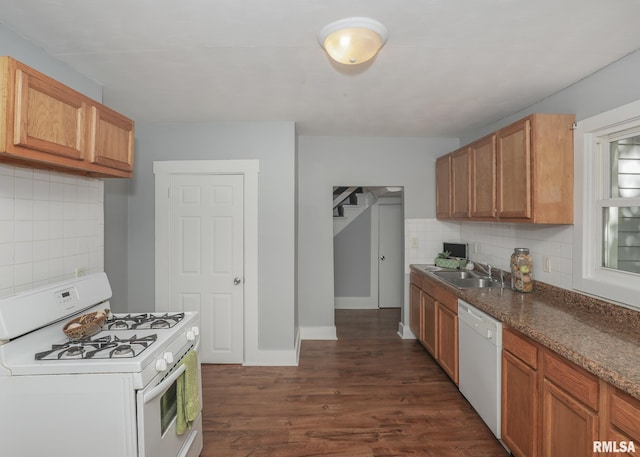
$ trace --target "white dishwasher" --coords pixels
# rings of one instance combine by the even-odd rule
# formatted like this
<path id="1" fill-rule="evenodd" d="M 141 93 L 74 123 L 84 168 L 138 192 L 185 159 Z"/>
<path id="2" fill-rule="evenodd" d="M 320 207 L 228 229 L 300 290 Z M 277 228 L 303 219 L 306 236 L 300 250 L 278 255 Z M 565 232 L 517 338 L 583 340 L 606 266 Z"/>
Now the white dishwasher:
<path id="1" fill-rule="evenodd" d="M 501 438 L 500 430 L 501 420 L 501 361 L 502 339 L 502 323 L 462 300 L 458 300 L 459 340 L 459 390 L 467 399 L 498 439 Z"/>

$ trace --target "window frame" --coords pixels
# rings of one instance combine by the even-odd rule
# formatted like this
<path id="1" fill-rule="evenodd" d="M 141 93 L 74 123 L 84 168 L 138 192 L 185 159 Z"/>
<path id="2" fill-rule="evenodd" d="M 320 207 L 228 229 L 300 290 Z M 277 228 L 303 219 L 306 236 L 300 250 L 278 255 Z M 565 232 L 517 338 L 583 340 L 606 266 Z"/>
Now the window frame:
<path id="1" fill-rule="evenodd" d="M 640 309 L 637 297 L 640 293 L 640 274 L 602 267 L 603 245 L 603 227 L 602 223 L 604 207 L 619 206 L 624 200 L 623 206 L 640 206 L 640 198 L 614 198 L 610 196 L 608 187 L 610 171 L 608 146 L 613 136 L 618 137 L 625 132 L 640 131 L 640 100 L 581 121 L 576 124 L 574 135 L 575 219 L 574 234 L 573 277 L 573 288 L 583 292 L 617 302 L 631 308 Z"/>

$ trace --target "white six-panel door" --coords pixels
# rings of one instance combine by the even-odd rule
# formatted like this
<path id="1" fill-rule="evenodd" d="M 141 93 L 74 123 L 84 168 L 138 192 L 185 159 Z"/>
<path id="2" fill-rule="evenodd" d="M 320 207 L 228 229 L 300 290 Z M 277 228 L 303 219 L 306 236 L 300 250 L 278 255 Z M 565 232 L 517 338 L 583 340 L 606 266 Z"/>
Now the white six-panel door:
<path id="1" fill-rule="evenodd" d="M 378 307 L 383 308 L 391 308 L 400 307 L 403 301 L 403 264 L 404 260 L 403 231 L 403 219 L 402 206 L 398 204 L 387 205 L 382 203 L 379 207 L 378 260 Z"/>
<path id="2" fill-rule="evenodd" d="M 185 311 L 198 311 L 201 315 L 201 346 L 199 356 L 201 361 L 207 363 L 242 363 L 243 356 L 243 175 L 202 174 L 172 174 L 170 185 L 170 228 L 171 248 L 170 277 L 171 303 Z"/>

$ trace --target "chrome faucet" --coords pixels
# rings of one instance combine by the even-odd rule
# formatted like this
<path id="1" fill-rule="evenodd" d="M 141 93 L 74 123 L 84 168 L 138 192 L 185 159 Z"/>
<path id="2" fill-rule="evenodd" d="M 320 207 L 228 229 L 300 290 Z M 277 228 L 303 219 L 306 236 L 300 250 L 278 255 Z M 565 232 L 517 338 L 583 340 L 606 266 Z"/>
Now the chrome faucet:
<path id="1" fill-rule="evenodd" d="M 478 262 L 476 264 L 480 270 L 484 273 L 490 278 L 492 278 L 492 265 L 491 265 L 487 263 Z"/>

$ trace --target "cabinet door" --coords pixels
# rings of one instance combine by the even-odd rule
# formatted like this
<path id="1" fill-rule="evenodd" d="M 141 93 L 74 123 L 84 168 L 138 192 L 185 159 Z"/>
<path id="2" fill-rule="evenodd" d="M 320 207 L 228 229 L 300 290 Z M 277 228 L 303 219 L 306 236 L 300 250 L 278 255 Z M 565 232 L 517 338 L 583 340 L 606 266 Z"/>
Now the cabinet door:
<path id="1" fill-rule="evenodd" d="M 627 446 L 629 442 L 634 442 L 634 448 L 640 447 L 640 401 L 617 389 L 609 386 L 608 406 L 609 410 L 608 417 L 609 421 L 607 429 L 606 440 L 614 441 L 618 443 L 625 442 Z M 634 451 L 626 453 L 614 453 L 615 456 L 632 455 L 636 455 Z"/>
<path id="2" fill-rule="evenodd" d="M 555 457 L 559 456 L 568 457 L 583 457 L 593 454 L 593 442 L 598 439 L 598 418 L 597 414 L 563 390 L 547 379 L 544 379 L 542 394 L 543 399 L 542 412 L 542 457 Z"/>
<path id="3" fill-rule="evenodd" d="M 409 325 L 411 330 L 418 339 L 421 340 L 420 322 L 421 322 L 420 310 L 421 306 L 421 291 L 419 287 L 414 284 L 410 284 L 410 314 Z"/>
<path id="4" fill-rule="evenodd" d="M 132 171 L 133 167 L 134 132 L 134 122 L 119 114 L 103 106 L 93 106 L 91 109 L 91 132 L 89 150 L 89 160 L 93 163 L 124 171 Z"/>
<path id="5" fill-rule="evenodd" d="M 436 348 L 438 333 L 438 329 L 436 323 L 436 303 L 434 298 L 428 294 L 423 292 L 421 295 L 422 316 L 421 321 L 422 337 L 421 341 L 429 353 L 436 357 Z"/>
<path id="6" fill-rule="evenodd" d="M 451 216 L 451 194 L 450 190 L 451 176 L 451 155 L 447 155 L 436 159 L 436 217 L 439 219 L 449 219 Z"/>
<path id="7" fill-rule="evenodd" d="M 501 434 L 504 442 L 516 457 L 533 457 L 537 455 L 538 426 L 538 401 L 536 377 L 538 372 L 507 351 L 503 349 L 502 360 Z"/>
<path id="8" fill-rule="evenodd" d="M 464 148 L 451 154 L 451 216 L 454 218 L 469 218 L 469 195 L 470 181 L 469 148 Z"/>
<path id="9" fill-rule="evenodd" d="M 499 131 L 497 135 L 497 162 L 498 194 L 497 202 L 498 218 L 506 218 L 531 219 L 531 153 L 530 130 L 530 122 L 528 118 Z"/>
<path id="10" fill-rule="evenodd" d="M 437 359 L 445 372 L 449 375 L 456 385 L 458 384 L 458 323 L 457 316 L 449 309 L 436 301 L 437 327 Z"/>
<path id="11" fill-rule="evenodd" d="M 470 208 L 470 214 L 471 218 L 495 218 L 496 214 L 496 146 L 495 135 L 491 135 L 474 143 L 470 148 L 471 183 Z"/>
<path id="12" fill-rule="evenodd" d="M 36 151 L 41 151 L 63 157 L 79 160 L 83 160 L 86 140 L 86 130 L 85 126 L 87 106 L 83 98 L 74 91 L 66 90 L 59 84 L 52 80 L 43 79 L 35 75 L 31 75 L 24 69 L 17 69 L 15 73 L 15 107 L 13 141 L 14 146 L 21 146 Z M 20 156 L 24 156 L 29 153 L 20 152 Z"/>

